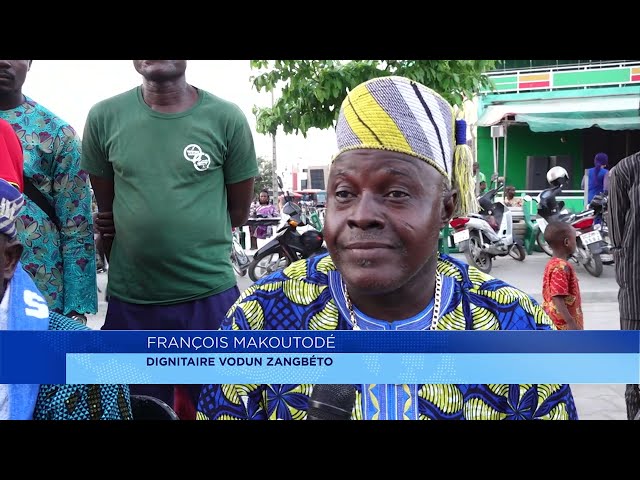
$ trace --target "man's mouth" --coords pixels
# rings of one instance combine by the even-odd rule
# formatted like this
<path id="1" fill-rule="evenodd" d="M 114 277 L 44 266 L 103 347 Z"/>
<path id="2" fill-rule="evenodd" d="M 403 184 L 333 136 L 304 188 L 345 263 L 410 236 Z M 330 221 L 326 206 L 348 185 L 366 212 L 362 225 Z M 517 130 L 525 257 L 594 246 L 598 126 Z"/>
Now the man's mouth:
<path id="1" fill-rule="evenodd" d="M 361 250 L 382 249 L 387 249 L 394 248 L 390 245 L 385 243 L 372 241 L 360 241 L 356 242 L 348 243 L 344 248 L 348 250 Z"/>

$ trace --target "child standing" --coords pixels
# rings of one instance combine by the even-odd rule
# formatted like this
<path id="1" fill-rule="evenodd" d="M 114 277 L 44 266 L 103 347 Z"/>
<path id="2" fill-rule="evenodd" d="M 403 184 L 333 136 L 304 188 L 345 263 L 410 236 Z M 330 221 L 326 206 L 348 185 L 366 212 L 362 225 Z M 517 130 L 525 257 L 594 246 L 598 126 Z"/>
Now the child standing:
<path id="1" fill-rule="evenodd" d="M 552 221 L 547 226 L 544 233 L 545 240 L 553 251 L 553 256 L 547 263 L 543 277 L 543 308 L 559 330 L 584 330 L 580 291 L 577 274 L 568 259 L 576 251 L 576 234 L 574 228 L 570 225 L 562 222 Z"/>

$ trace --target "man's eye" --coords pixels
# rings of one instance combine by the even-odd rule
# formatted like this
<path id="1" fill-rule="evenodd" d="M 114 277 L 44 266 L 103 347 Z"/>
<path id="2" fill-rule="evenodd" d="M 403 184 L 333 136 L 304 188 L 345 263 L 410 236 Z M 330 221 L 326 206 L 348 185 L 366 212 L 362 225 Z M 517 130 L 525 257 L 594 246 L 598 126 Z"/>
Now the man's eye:
<path id="1" fill-rule="evenodd" d="M 403 191 L 392 191 L 388 193 L 387 196 L 394 198 L 400 198 L 407 197 L 410 195 L 409 194 Z"/>
<path id="2" fill-rule="evenodd" d="M 346 191 L 337 191 L 335 194 L 337 198 L 347 198 L 350 196 L 350 192 Z"/>

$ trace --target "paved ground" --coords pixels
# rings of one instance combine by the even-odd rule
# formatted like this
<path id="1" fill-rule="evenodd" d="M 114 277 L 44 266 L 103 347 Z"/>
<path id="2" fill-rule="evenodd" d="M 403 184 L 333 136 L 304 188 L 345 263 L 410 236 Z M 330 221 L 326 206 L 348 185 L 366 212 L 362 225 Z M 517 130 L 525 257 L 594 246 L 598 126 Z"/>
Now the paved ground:
<path id="1" fill-rule="evenodd" d="M 608 330 L 619 329 L 619 316 L 617 298 L 618 285 L 615 283 L 614 266 L 605 266 L 602 276 L 597 278 L 591 276 L 581 266 L 576 266 L 580 283 L 585 319 L 585 328 L 591 330 Z M 626 420 L 626 409 L 624 399 L 624 385 L 599 384 L 595 385 L 578 384 L 572 386 L 580 418 L 588 420 Z M 491 274 L 529 293 L 540 301 L 542 274 L 548 257 L 542 253 L 535 253 L 520 263 L 508 257 L 496 259 Z M 98 329 L 102 326 L 107 305 L 104 301 L 104 289 L 106 285 L 107 273 L 99 274 L 100 301 L 98 314 L 90 317 L 88 323 L 90 327 Z M 241 290 L 252 284 L 248 277 L 238 277 L 238 285 Z M 465 258 L 457 253 L 454 257 Z"/>

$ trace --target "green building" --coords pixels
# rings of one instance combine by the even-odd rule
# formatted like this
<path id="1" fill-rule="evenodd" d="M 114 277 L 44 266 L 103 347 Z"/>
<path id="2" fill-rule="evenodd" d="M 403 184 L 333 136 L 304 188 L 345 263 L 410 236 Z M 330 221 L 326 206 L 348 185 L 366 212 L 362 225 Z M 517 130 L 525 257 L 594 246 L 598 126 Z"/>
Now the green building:
<path id="1" fill-rule="evenodd" d="M 481 170 L 489 178 L 495 171 L 520 192 L 536 193 L 546 187 L 546 171 L 554 165 L 562 165 L 569 173 L 573 191 L 566 193 L 573 198 L 575 209 L 584 203 L 581 182 L 585 169 L 592 167 L 595 154 L 599 152 L 608 153 L 610 167 L 622 158 L 640 150 L 640 60 L 523 60 L 498 61 L 499 68 L 489 74 L 494 84 L 493 91 L 482 91 L 478 99 L 478 114 L 476 138 L 476 154 Z"/>

